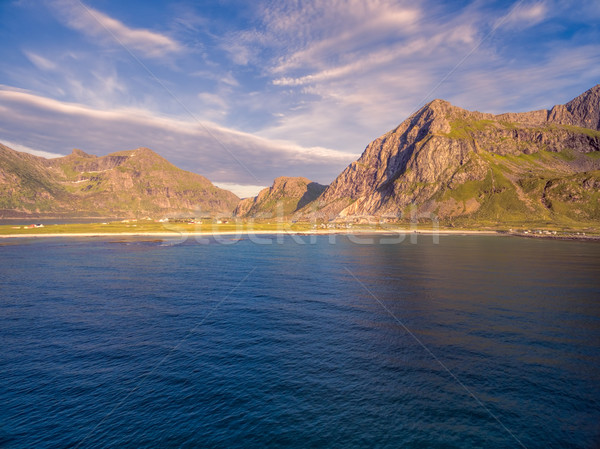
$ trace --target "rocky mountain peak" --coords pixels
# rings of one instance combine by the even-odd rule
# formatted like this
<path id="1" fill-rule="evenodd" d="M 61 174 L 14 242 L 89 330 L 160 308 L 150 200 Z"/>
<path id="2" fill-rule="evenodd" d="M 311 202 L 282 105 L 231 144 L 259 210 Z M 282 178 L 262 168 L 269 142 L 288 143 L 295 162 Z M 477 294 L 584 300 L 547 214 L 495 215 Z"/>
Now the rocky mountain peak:
<path id="1" fill-rule="evenodd" d="M 239 203 L 234 212 L 234 216 L 241 217 L 270 218 L 275 217 L 281 213 L 286 216 L 290 215 L 307 204 L 314 200 L 325 190 L 326 186 L 321 185 L 303 177 L 287 177 L 283 176 L 275 179 L 272 185 L 260 191 L 256 197 L 244 199 Z"/>
<path id="2" fill-rule="evenodd" d="M 148 158 L 157 158 L 164 159 L 164 158 L 152 150 L 146 147 L 140 147 L 136 149 L 131 151 L 131 156 L 134 156 Z"/>
<path id="3" fill-rule="evenodd" d="M 308 206 L 298 213 L 326 218 L 350 216 L 405 216 L 409 207 L 417 204 L 423 212 L 432 212 L 442 217 L 471 216 L 475 213 L 490 220 L 504 219 L 512 214 L 520 221 L 532 212 L 548 218 L 555 210 L 548 212 L 550 202 L 538 198 L 548 194 L 542 191 L 550 173 L 559 180 L 567 174 L 598 171 L 600 161 L 595 155 L 600 149 L 600 86 L 596 86 L 565 105 L 555 106 L 551 111 L 545 110 L 497 115 L 466 110 L 439 99 L 431 101 L 409 117 L 397 127 L 370 143 L 357 161 L 349 165 L 331 184 L 315 203 Z M 588 198 L 588 193 L 579 192 L 580 187 L 572 186 L 571 198 Z M 594 208 L 581 208 L 581 217 L 596 217 Z M 570 186 L 570 178 L 563 183 Z"/>
<path id="4" fill-rule="evenodd" d="M 0 145 L 0 216 L 22 216 L 32 214 L 59 216 L 117 216 L 126 217 L 140 215 L 165 217 L 163 215 L 230 214 L 240 199 L 232 193 L 218 188 L 203 176 L 179 169 L 150 149 L 142 147 L 135 150 L 122 151 L 99 157 L 75 149 L 70 155 L 58 158 L 48 159 L 14 151 Z"/>
<path id="5" fill-rule="evenodd" d="M 75 148 L 74 150 L 73 148 L 71 155 L 78 157 L 91 158 L 95 158 L 96 156 L 91 155 L 87 153 L 80 149 Z"/>
<path id="6" fill-rule="evenodd" d="M 443 132 L 448 128 L 447 123 L 447 119 L 460 109 L 452 105 L 447 101 L 439 99 L 435 99 L 422 107 L 395 129 L 390 134 L 396 134 L 399 132 L 404 132 L 407 127 L 427 128 L 433 132 Z"/>
<path id="7" fill-rule="evenodd" d="M 282 176 L 276 178 L 270 188 L 271 192 L 280 191 L 285 194 L 294 195 L 305 191 L 307 185 L 312 182 L 308 179 L 303 177 L 288 177 Z"/>
<path id="8" fill-rule="evenodd" d="M 566 110 L 570 113 L 576 122 L 577 125 L 583 127 L 591 129 L 600 130 L 600 84 L 598 84 L 581 95 L 572 100 L 565 105 Z"/>

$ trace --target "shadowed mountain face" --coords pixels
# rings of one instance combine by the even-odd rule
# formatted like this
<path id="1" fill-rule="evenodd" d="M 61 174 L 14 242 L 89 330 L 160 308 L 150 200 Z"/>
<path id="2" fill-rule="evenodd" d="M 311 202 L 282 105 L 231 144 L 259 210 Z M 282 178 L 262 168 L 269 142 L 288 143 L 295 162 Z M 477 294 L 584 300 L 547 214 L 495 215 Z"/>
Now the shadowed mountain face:
<path id="1" fill-rule="evenodd" d="M 433 100 L 394 129 L 369 144 L 359 159 L 344 170 L 316 201 L 301 210 L 298 216 L 327 218 L 357 216 L 385 216 L 406 218 L 414 208 L 424 217 L 434 213 L 442 220 L 459 223 L 596 222 L 600 219 L 600 84 L 566 104 L 556 106 L 549 110 L 496 115 L 464 110 L 441 100 Z"/>
<path id="2" fill-rule="evenodd" d="M 234 215 L 241 218 L 265 218 L 289 216 L 314 200 L 325 190 L 326 186 L 311 181 L 302 177 L 279 177 L 274 180 L 273 185 L 260 191 L 257 197 L 242 199 L 234 211 Z"/>
<path id="3" fill-rule="evenodd" d="M 47 159 L 12 150 L 0 144 L 0 217 L 42 216 L 69 217 L 117 216 L 121 217 L 178 215 L 230 214 L 239 200 L 233 193 L 217 188 L 207 179 L 202 176 L 179 169 L 157 154 L 146 148 L 114 153 L 101 157 L 90 155 L 80 150 L 74 150 L 69 156 L 53 159 Z"/>

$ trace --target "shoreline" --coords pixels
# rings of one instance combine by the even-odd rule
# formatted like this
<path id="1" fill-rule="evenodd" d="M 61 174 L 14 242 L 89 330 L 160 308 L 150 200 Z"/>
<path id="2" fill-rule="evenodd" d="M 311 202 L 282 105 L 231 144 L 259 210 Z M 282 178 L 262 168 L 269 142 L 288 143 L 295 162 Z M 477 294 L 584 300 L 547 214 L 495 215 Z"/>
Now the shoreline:
<path id="1" fill-rule="evenodd" d="M 456 235 L 468 236 L 481 235 L 538 239 L 581 241 L 600 241 L 600 235 L 586 235 L 566 234 L 562 235 L 548 234 L 529 234 L 499 230 L 470 230 L 448 229 L 440 230 L 420 229 L 375 229 L 371 230 L 363 229 L 346 230 L 340 229 L 331 229 L 329 230 L 249 230 L 227 231 L 174 231 L 154 232 L 150 231 L 126 232 L 97 232 L 63 233 L 10 234 L 0 234 L 0 239 L 17 239 L 30 238 L 34 239 L 53 238 L 80 238 L 129 237 L 181 238 L 196 237 L 218 237 L 225 236 L 242 238 L 250 236 L 281 235 L 313 236 L 326 235 L 427 235 L 447 236 Z"/>
<path id="2" fill-rule="evenodd" d="M 372 230 L 335 230 L 300 231 L 280 230 L 261 230 L 221 231 L 187 232 L 183 231 L 157 232 L 104 232 L 82 233 L 50 233 L 28 234 L 10 234 L 0 235 L 0 238 L 56 238 L 63 237 L 67 238 L 82 237 L 161 237 L 228 236 L 269 235 L 336 235 L 381 234 L 408 235 L 412 234 L 433 235 L 511 235 L 502 232 L 489 230 L 412 230 L 408 229 Z"/>

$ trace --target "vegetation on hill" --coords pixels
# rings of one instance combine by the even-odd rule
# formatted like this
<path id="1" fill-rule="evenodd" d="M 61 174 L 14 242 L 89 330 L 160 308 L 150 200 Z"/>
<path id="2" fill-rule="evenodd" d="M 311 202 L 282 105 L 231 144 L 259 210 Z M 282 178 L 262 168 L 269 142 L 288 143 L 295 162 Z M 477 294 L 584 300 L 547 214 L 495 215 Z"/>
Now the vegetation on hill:
<path id="1" fill-rule="evenodd" d="M 242 200 L 235 209 L 234 213 L 235 217 L 254 218 L 289 217 L 295 212 L 317 198 L 321 193 L 325 190 L 326 186 L 314 182 L 302 177 L 278 177 L 274 181 L 272 186 L 264 189 L 255 197 Z"/>
<path id="2" fill-rule="evenodd" d="M 119 152 L 100 157 L 87 154 L 80 150 L 74 150 L 69 156 L 53 159 L 47 159 L 15 151 L 0 144 L 0 217 L 34 216 L 81 217 L 106 216 L 133 217 L 138 216 L 191 215 L 230 214 L 239 200 L 233 193 L 216 187 L 205 177 L 179 169 L 165 159 L 147 148 Z"/>
<path id="3" fill-rule="evenodd" d="M 441 99 L 430 102 L 394 129 L 369 144 L 359 159 L 351 164 L 327 187 L 303 178 L 277 177 L 272 186 L 261 191 L 257 197 L 240 201 L 234 194 L 216 187 L 202 176 L 181 170 L 147 148 L 118 152 L 100 158 L 77 150 L 67 156 L 50 160 L 14 151 L 0 144 L 0 217 L 35 216 L 115 216 L 126 217 L 180 215 L 200 217 L 217 214 L 256 219 L 276 217 L 308 221 L 380 219 L 400 222 L 437 219 L 444 225 L 462 227 L 551 226 L 599 228 L 600 217 L 600 88 L 599 84 L 563 106 L 558 105 L 549 110 L 494 115 L 460 109 Z"/>
<path id="4" fill-rule="evenodd" d="M 441 100 L 432 101 L 391 131 L 369 144 L 359 159 L 342 172 L 318 199 L 301 210 L 296 216 L 304 218 L 315 216 L 328 219 L 350 219 L 360 217 L 386 217 L 393 220 L 410 220 L 415 214 L 424 219 L 435 217 L 445 224 L 470 227 L 474 225 L 537 224 L 583 224 L 597 227 L 600 222 L 599 192 L 600 188 L 600 84 L 565 105 L 554 106 L 551 110 L 496 115 L 464 110 Z"/>

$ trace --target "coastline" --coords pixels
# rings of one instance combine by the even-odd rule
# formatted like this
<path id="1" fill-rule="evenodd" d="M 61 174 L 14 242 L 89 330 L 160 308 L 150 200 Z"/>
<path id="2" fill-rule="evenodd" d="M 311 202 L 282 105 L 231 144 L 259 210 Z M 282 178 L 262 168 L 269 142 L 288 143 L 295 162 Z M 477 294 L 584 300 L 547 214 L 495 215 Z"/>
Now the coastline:
<path id="1" fill-rule="evenodd" d="M 300 231 L 282 230 L 254 230 L 226 231 L 205 231 L 201 232 L 193 231 L 188 232 L 184 231 L 156 232 L 103 232 L 81 233 L 49 233 L 27 234 L 10 234 L 0 235 L 0 238 L 54 238 L 101 237 L 161 237 L 228 236 L 271 235 L 364 235 L 372 234 L 392 235 L 408 235 L 412 234 L 431 235 L 511 235 L 503 232 L 488 230 L 412 230 L 408 229 L 370 230 L 333 230 L 317 230 L 313 231 L 307 230 Z"/>
<path id="2" fill-rule="evenodd" d="M 454 235 L 471 236 L 482 235 L 506 237 L 514 237 L 534 239 L 566 240 L 575 241 L 595 241 L 600 242 L 600 235 L 570 234 L 541 234 L 517 232 L 512 232 L 501 230 L 472 230 L 450 229 L 435 230 L 429 229 L 333 229 L 307 230 L 287 230 L 283 229 L 265 230 L 244 230 L 210 231 L 142 231 L 120 232 L 90 232 L 38 233 L 0 234 L 0 239 L 21 239 L 28 238 L 32 239 L 55 238 L 91 238 L 124 237 L 174 238 L 179 239 L 193 237 L 230 237 L 237 238 L 257 236 L 278 235 L 312 236 L 327 235 L 395 235 L 399 236 L 418 235 L 449 236 Z"/>

